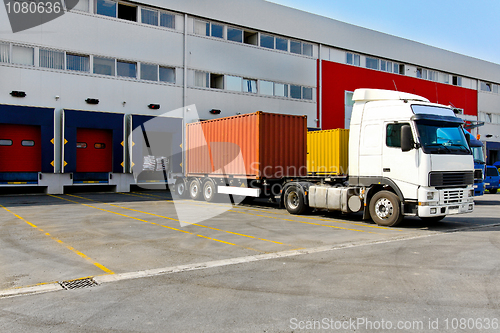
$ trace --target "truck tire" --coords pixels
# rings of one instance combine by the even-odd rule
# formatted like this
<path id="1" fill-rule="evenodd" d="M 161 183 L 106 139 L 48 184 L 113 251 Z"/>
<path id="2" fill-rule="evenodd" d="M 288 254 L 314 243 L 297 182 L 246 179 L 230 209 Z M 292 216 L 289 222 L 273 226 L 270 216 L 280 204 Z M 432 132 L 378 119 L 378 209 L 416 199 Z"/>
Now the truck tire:
<path id="1" fill-rule="evenodd" d="M 305 204 L 305 200 L 304 195 L 298 186 L 292 185 L 286 189 L 285 193 L 283 197 L 284 201 L 284 205 L 287 211 L 291 214 L 295 215 L 299 215 L 303 213 L 307 210 L 307 205 Z"/>
<path id="2" fill-rule="evenodd" d="M 188 196 L 188 192 L 185 180 L 181 179 L 178 179 L 175 184 L 174 189 L 176 195 L 180 198 L 185 198 Z"/>
<path id="3" fill-rule="evenodd" d="M 201 198 L 202 188 L 201 190 L 201 185 L 199 180 L 195 178 L 189 184 L 189 194 L 192 200 L 198 200 Z"/>
<path id="4" fill-rule="evenodd" d="M 216 188 L 214 182 L 211 180 L 206 180 L 203 186 L 203 198 L 208 202 L 212 202 L 215 200 L 216 196 Z"/>
<path id="5" fill-rule="evenodd" d="M 378 225 L 382 226 L 386 226 L 390 227 L 398 225 L 403 219 L 403 215 L 401 213 L 401 208 L 400 201 L 397 195 L 389 191 L 385 190 L 378 192 L 372 197 L 369 205 L 369 209 L 372 220 Z"/>
<path id="6" fill-rule="evenodd" d="M 496 194 L 497 193 L 497 189 L 495 188 L 493 189 L 489 189 L 489 193 L 492 194 Z"/>

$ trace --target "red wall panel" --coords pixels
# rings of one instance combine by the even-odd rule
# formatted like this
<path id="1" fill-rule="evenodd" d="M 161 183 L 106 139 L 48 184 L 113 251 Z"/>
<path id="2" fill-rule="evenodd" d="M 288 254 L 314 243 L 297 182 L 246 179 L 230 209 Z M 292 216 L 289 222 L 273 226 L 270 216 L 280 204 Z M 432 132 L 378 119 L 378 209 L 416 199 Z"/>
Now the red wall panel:
<path id="1" fill-rule="evenodd" d="M 422 96 L 428 99 L 432 102 L 447 105 L 454 105 L 455 107 L 464 109 L 464 113 L 468 115 L 477 115 L 477 91 L 461 87 L 395 74 L 327 61 L 322 61 L 322 129 L 344 128 L 344 115 L 345 91 L 353 91 L 359 88 L 368 88 L 394 90 L 396 86 L 398 91 L 410 93 Z"/>
<path id="2" fill-rule="evenodd" d="M 0 139 L 13 141 L 11 146 L 0 146 L 0 172 L 37 172 L 41 171 L 41 157 L 42 153 L 41 144 L 41 127 L 39 126 L 7 124 L 0 124 Z M 34 141 L 34 146 L 27 146 L 22 144 L 23 141 Z"/>
<path id="3" fill-rule="evenodd" d="M 77 143 L 86 143 L 86 148 L 77 148 L 76 161 L 76 172 L 112 172 L 112 130 L 107 130 L 97 129 L 77 128 Z M 104 148 L 102 148 L 102 144 L 104 144 Z M 96 144 L 100 148 L 96 148 Z"/>

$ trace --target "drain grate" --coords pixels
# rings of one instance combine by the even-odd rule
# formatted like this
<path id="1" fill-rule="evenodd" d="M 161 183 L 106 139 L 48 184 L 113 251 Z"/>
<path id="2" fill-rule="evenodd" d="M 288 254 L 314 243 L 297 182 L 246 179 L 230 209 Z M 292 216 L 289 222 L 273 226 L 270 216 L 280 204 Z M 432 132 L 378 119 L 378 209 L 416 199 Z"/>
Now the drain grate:
<path id="1" fill-rule="evenodd" d="M 64 289 L 68 290 L 86 288 L 96 286 L 98 285 L 98 283 L 94 281 L 92 277 L 88 278 L 83 278 L 59 282 L 59 283 Z"/>

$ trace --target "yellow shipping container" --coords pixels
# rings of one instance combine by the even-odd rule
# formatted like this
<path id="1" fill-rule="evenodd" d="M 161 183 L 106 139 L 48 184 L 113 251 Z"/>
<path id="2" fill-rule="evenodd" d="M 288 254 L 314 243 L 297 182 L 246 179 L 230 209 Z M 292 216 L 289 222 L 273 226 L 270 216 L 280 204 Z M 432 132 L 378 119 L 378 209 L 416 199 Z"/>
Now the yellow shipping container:
<path id="1" fill-rule="evenodd" d="M 312 131 L 307 133 L 307 170 L 309 175 L 346 175 L 348 172 L 348 153 L 349 131 L 348 129 L 333 129 L 335 130 Z"/>

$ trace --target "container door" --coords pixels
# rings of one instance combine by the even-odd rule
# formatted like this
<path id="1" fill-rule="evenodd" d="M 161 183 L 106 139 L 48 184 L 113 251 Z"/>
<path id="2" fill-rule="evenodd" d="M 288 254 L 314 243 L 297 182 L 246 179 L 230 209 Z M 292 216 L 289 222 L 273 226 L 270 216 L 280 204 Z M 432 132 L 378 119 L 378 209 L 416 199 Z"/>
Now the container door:
<path id="1" fill-rule="evenodd" d="M 112 172 L 112 130 L 77 128 L 77 143 L 76 166 L 76 172 Z"/>
<path id="2" fill-rule="evenodd" d="M 42 148 L 41 141 L 41 128 L 39 126 L 8 124 L 0 124 L 0 172 L 37 172 L 41 171 Z"/>

